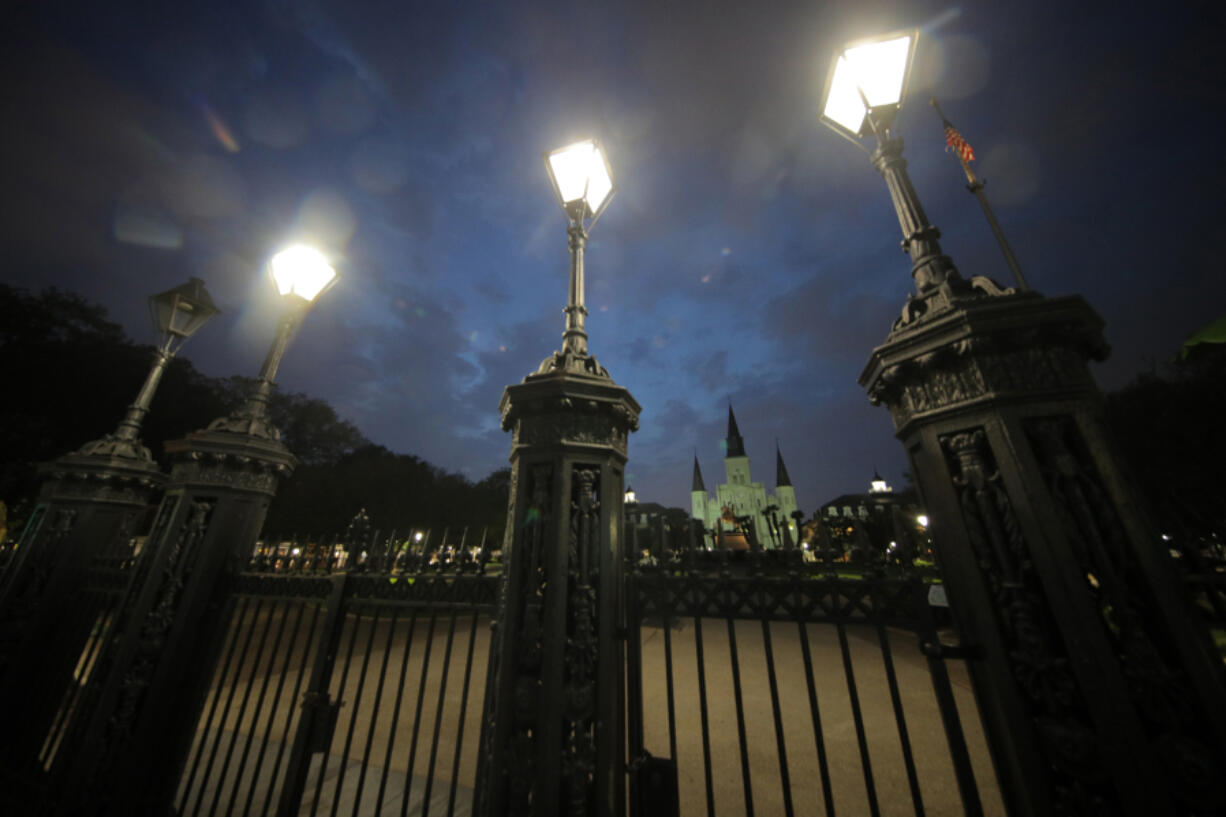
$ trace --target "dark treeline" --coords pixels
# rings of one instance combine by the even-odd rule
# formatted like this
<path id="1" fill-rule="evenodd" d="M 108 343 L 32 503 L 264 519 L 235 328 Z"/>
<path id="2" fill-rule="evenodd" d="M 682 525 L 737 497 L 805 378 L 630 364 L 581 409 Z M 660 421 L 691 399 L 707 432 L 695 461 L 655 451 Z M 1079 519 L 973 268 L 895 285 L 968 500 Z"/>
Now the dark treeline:
<path id="1" fill-rule="evenodd" d="M 105 309 L 76 295 L 52 289 L 35 295 L 0 283 L 0 498 L 8 508 L 9 535 L 14 537 L 38 490 L 37 466 L 114 431 L 150 368 L 153 348 L 130 340 L 119 325 L 107 320 Z M 275 392 L 269 410 L 287 446 L 302 462 L 293 476 L 283 483 L 269 513 L 266 530 L 287 533 L 340 533 L 363 506 L 374 525 L 384 530 L 470 526 L 470 536 L 480 536 L 483 526 L 500 537 L 507 504 L 508 471 L 497 471 L 476 484 L 408 454 L 396 454 L 368 440 L 325 401 L 300 394 Z M 167 367 L 140 436 L 157 461 L 164 463 L 163 442 L 185 436 L 241 405 L 254 381 L 243 377 L 213 378 L 200 373 L 187 359 L 177 358 Z"/>
<path id="2" fill-rule="evenodd" d="M 1168 375 L 1147 374 L 1107 398 L 1108 417 L 1119 448 L 1162 531 L 1175 537 L 1181 545 L 1226 545 L 1226 495 L 1222 475 L 1226 459 L 1226 344 L 1205 344 L 1194 360 L 1178 363 Z"/>

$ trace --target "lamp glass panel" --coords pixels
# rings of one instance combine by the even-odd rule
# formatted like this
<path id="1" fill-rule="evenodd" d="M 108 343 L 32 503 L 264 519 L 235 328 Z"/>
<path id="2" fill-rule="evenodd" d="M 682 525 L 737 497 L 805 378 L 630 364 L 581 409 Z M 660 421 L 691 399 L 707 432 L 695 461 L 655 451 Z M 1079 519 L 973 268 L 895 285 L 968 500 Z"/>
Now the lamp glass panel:
<path id="1" fill-rule="evenodd" d="M 857 89 L 856 81 L 852 70 L 845 57 L 840 56 L 836 62 L 834 74 L 823 115 L 852 133 L 859 133 L 862 127 L 866 111 Z"/>
<path id="2" fill-rule="evenodd" d="M 155 329 L 160 335 L 169 331 L 172 325 L 173 307 L 173 300 L 155 296 L 149 300 L 152 321 Z"/>
<path id="3" fill-rule="evenodd" d="M 177 299 L 174 308 L 170 323 L 169 330 L 173 333 L 185 335 L 189 334 L 189 330 L 192 326 L 195 310 L 191 304 L 186 302 L 181 299 Z"/>
<path id="4" fill-rule="evenodd" d="M 337 274 L 320 252 L 312 248 L 303 246 L 295 246 L 279 252 L 270 262 L 271 274 L 281 295 L 295 294 L 309 301 L 314 300 Z"/>
<path id="5" fill-rule="evenodd" d="M 585 200 L 591 212 L 596 213 L 612 190 L 612 181 L 599 147 L 593 141 L 588 140 L 551 152 L 548 157 L 549 167 L 564 205 L 579 200 Z"/>
<path id="6" fill-rule="evenodd" d="M 862 89 L 871 106 L 875 107 L 900 103 L 912 37 L 908 35 L 897 38 L 850 48 L 843 53 L 856 84 Z"/>

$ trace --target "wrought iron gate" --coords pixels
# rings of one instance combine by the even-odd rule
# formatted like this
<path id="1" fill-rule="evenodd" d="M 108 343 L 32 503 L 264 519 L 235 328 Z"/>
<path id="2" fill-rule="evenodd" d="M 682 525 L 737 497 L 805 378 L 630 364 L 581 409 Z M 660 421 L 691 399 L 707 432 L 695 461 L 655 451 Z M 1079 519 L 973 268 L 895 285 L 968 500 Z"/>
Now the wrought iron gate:
<path id="1" fill-rule="evenodd" d="M 231 600 L 228 629 L 173 803 L 179 815 L 468 814 L 471 808 L 489 627 L 499 577 L 466 572 L 431 571 L 411 573 L 338 573 L 334 575 L 247 573 L 239 576 Z"/>

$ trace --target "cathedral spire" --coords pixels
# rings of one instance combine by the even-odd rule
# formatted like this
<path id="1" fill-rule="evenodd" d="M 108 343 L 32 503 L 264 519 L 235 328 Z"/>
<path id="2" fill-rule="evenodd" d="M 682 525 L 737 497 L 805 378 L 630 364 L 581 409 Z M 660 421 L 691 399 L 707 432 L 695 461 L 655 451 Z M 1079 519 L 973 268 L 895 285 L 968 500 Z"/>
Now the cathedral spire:
<path id="1" fill-rule="evenodd" d="M 792 484 L 778 444 L 778 439 L 776 439 L 776 451 L 777 455 L 776 472 L 776 487 L 787 486 L 791 486 Z"/>
<path id="2" fill-rule="evenodd" d="M 742 457 L 747 456 L 744 447 L 743 440 L 739 432 L 734 414 L 730 403 L 729 402 L 728 419 L 728 432 L 726 440 L 726 457 Z"/>
<path id="3" fill-rule="evenodd" d="M 695 452 L 694 461 L 693 472 L 692 491 L 701 491 L 705 493 L 706 491 L 696 454 Z"/>

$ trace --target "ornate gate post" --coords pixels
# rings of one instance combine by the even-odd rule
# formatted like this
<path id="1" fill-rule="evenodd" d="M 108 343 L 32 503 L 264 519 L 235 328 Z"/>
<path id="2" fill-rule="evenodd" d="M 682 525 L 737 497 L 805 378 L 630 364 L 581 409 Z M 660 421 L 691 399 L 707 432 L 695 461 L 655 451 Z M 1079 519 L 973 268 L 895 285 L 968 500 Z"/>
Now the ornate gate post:
<path id="1" fill-rule="evenodd" d="M 237 413 L 213 422 L 207 429 L 165 445 L 173 464 L 167 488 L 137 568 L 116 637 L 103 654 L 83 708 L 88 716 L 68 739 L 72 755 L 65 773 L 65 790 L 59 813 L 164 813 L 177 783 L 176 770 L 192 734 L 199 699 L 210 681 L 212 650 L 226 623 L 223 608 L 225 579 L 241 568 L 249 557 L 280 479 L 290 474 L 296 462 L 266 417 L 264 388 Z"/>
<path id="2" fill-rule="evenodd" d="M 107 436 L 43 466 L 38 505 L 21 538 L 18 554 L 0 586 L 0 692 L 6 700 L 23 702 L 9 713 L 0 758 L 6 775 L 29 779 L 40 774 L 41 754 L 67 696 L 75 686 L 74 672 L 93 635 L 115 606 L 132 555 L 131 538 L 156 491 L 164 485 L 166 478 L 140 441 Z"/>
<path id="3" fill-rule="evenodd" d="M 637 429 L 640 406 L 592 357 L 563 348 L 522 383 L 506 388 L 501 403 L 503 429 L 512 431 L 510 508 L 502 556 L 504 579 L 490 663 L 476 815 L 620 815 L 624 813 L 623 668 L 623 482 L 629 432 Z"/>
<path id="4" fill-rule="evenodd" d="M 1182 815 L 1217 813 L 1226 805 L 1221 769 L 1226 767 L 1226 694 L 1222 664 L 1179 582 L 1160 539 L 1151 528 L 1115 456 L 1087 360 L 1106 357 L 1100 319 L 1079 296 L 1050 298 L 1000 289 L 984 278 L 966 282 L 942 255 L 940 285 L 920 285 L 884 344 L 875 350 L 860 380 L 873 402 L 887 405 L 923 494 L 951 605 L 964 642 L 982 654 L 968 664 L 1009 813 L 1017 815 L 1077 814 Z M 930 253 L 941 253 L 929 226 Z"/>

